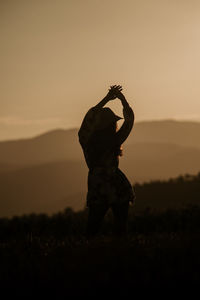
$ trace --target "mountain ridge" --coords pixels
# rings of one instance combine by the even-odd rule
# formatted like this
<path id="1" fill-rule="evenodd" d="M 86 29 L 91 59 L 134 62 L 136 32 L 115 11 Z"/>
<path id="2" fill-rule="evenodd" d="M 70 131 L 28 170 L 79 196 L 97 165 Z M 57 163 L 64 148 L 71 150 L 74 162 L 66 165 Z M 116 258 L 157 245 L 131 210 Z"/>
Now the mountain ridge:
<path id="1" fill-rule="evenodd" d="M 0 163 L 9 163 L 24 164 L 48 162 L 63 159 L 72 159 L 79 160 L 83 158 L 81 149 L 78 138 L 78 129 L 56 129 L 44 133 L 33 138 L 5 141 L 0 143 Z M 162 121 L 140 122 L 135 124 L 132 131 L 124 145 L 135 144 L 141 142 L 167 143 L 171 144 L 175 144 L 197 148 L 200 148 L 200 123 L 191 122 L 169 121 Z"/>

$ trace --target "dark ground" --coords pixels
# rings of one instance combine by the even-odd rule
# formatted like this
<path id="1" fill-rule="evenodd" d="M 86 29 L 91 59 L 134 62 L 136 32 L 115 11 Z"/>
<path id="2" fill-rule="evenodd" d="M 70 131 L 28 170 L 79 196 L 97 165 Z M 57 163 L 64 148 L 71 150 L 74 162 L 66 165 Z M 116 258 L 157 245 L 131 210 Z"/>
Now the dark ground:
<path id="1" fill-rule="evenodd" d="M 114 238 L 111 231 L 112 225 L 112 217 L 110 212 L 106 217 L 102 227 L 101 234 L 95 239 L 89 242 L 85 238 L 84 232 L 87 215 L 86 211 L 75 213 L 68 208 L 62 213 L 49 217 L 45 215 L 34 215 L 15 217 L 11 219 L 0 219 L 0 274 L 1 290 L 6 289 L 7 293 L 15 291 L 21 294 L 30 295 L 37 293 L 64 295 L 85 295 L 98 296 L 103 293 L 114 295 L 134 295 L 136 291 L 145 292 L 163 290 L 161 291 L 192 289 L 198 288 L 200 283 L 200 206 L 191 206 L 186 208 L 177 210 L 168 210 L 164 212 L 155 212 L 148 210 L 136 214 L 133 208 L 130 208 L 127 238 Z"/>

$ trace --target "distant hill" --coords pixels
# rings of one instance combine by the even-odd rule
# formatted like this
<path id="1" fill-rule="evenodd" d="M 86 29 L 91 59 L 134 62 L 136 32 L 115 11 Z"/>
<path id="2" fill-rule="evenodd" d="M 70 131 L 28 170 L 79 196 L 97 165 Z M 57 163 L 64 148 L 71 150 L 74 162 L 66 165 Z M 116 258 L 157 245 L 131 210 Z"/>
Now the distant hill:
<path id="1" fill-rule="evenodd" d="M 162 143 L 177 144 L 182 146 L 191 147 L 195 147 L 200 148 L 200 122 L 187 122 L 171 120 L 164 120 L 160 121 L 151 121 L 141 122 L 135 123 L 132 133 L 129 140 L 127 140 L 127 143 L 151 142 Z"/>
<path id="2" fill-rule="evenodd" d="M 32 138 L 6 141 L 0 142 L 0 163 L 21 165 L 23 166 L 63 160 L 81 160 L 81 150 L 79 146 L 77 133 L 77 129 L 67 130 L 61 129 L 57 129 Z"/>
<path id="3" fill-rule="evenodd" d="M 83 160 L 82 151 L 79 144 L 78 137 L 78 129 L 72 129 L 68 130 L 62 129 L 55 129 L 57 130 L 50 131 L 33 138 L 14 140 L 0 142 L 0 164 L 10 164 L 23 165 L 38 164 L 46 162 L 50 162 L 64 160 Z M 200 148 L 200 123 L 196 122 L 183 122 L 168 120 L 166 121 L 152 121 L 135 123 L 132 131 L 124 145 L 143 143 L 170 144 L 178 144 L 176 145 L 196 148 Z"/>
<path id="4" fill-rule="evenodd" d="M 29 139 L 25 139 L 0 142 L 0 193 L 1 197 L 0 208 L 0 216 L 10 216 L 16 214 L 20 214 L 34 212 L 45 212 L 50 213 L 55 212 L 69 206 L 76 210 L 80 209 L 84 207 L 87 188 L 87 168 L 78 139 L 78 129 L 67 130 L 61 129 L 57 129 Z M 187 173 L 196 174 L 200 171 L 200 123 L 168 121 L 154 121 L 146 122 L 136 123 L 128 139 L 123 146 L 124 155 L 120 159 L 120 167 L 124 172 L 132 183 L 171 178 Z"/>
<path id="5" fill-rule="evenodd" d="M 184 147 L 176 144 L 154 143 L 135 143 L 128 145 L 124 146 L 124 155 L 121 159 L 120 165 L 122 170 L 124 170 L 127 175 L 132 182 L 144 182 L 152 180 L 161 179 L 166 179 L 178 176 L 186 173 L 193 174 L 197 174 L 200 169 L 200 148 Z"/>
<path id="6" fill-rule="evenodd" d="M 20 169 L 0 174 L 0 193 L 1 197 L 0 206 L 0 217 L 5 216 L 20 215 L 33 212 L 38 213 L 42 212 L 51 214 L 52 213 L 63 209 L 67 207 L 72 207 L 76 210 L 82 209 L 84 206 L 84 196 L 86 192 L 87 178 L 87 172 L 84 165 L 85 164 L 67 161 L 62 161 L 54 163 L 48 163 L 29 167 L 25 167 Z"/>

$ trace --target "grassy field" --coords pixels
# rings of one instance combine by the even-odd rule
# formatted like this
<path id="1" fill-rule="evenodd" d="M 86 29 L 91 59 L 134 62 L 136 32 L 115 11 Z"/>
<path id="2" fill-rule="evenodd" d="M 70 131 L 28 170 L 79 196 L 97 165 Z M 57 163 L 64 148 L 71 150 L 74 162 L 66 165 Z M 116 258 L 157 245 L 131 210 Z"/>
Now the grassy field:
<path id="1" fill-rule="evenodd" d="M 111 231 L 112 225 L 112 215 L 108 213 L 102 227 L 101 234 L 95 239 L 89 242 L 85 238 L 84 232 L 87 215 L 87 211 L 75 213 L 69 209 L 62 213 L 49 217 L 45 215 L 32 215 L 0 220 L 0 250 L 1 264 L 0 281 L 3 288 L 21 291 L 28 290 L 30 294 L 39 291 L 72 294 L 88 294 L 95 295 L 105 291 L 122 295 L 143 288 L 148 289 L 192 287 L 198 287 L 200 280 L 200 207 L 192 206 L 181 210 L 170 210 L 160 213 L 154 213 L 148 210 L 138 214 L 134 213 L 134 208 L 130 208 L 127 238 L 114 238 Z"/>

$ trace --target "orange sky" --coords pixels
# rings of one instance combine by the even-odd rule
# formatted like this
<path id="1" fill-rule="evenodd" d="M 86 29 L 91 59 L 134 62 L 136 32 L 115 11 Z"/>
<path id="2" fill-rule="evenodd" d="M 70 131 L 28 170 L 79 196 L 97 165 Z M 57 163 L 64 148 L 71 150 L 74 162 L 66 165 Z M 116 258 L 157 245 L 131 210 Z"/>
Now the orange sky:
<path id="1" fill-rule="evenodd" d="M 104 97 L 110 84 L 121 84 L 124 88 L 124 93 L 135 112 L 135 121 L 171 118 L 193 120 L 200 120 L 200 2 L 195 0 L 85 0 L 0 0 L 0 37 L 1 41 L 0 72 L 1 85 L 0 94 L 0 140 L 32 136 L 53 128 L 70 128 L 79 126 L 86 111 Z M 110 105 L 116 113 L 121 114 L 120 102 L 117 100 Z"/>

